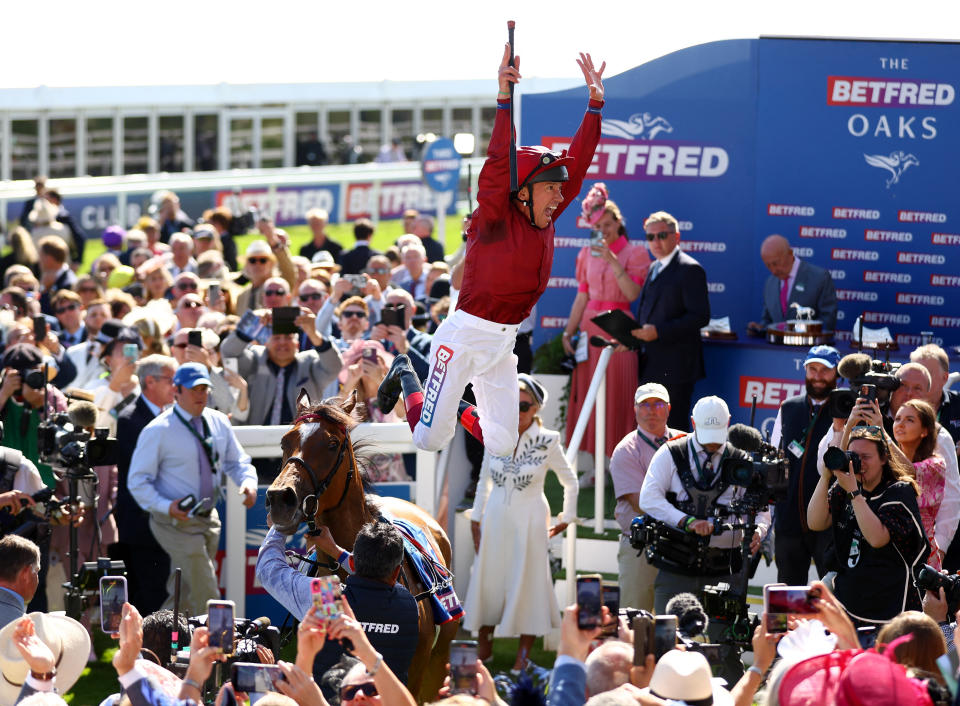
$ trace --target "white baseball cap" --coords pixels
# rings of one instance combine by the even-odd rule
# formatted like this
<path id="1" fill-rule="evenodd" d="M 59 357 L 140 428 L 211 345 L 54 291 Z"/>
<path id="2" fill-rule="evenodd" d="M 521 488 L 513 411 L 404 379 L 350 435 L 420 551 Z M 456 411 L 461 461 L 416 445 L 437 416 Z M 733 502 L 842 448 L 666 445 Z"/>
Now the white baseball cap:
<path id="1" fill-rule="evenodd" d="M 669 404 L 670 400 L 668 391 L 663 385 L 654 382 L 650 382 L 639 386 L 636 391 L 635 396 L 635 404 L 638 404 L 647 399 L 654 398 L 661 400 Z"/>
<path id="2" fill-rule="evenodd" d="M 708 444 L 721 444 L 726 442 L 730 417 L 728 406 L 722 399 L 716 396 L 710 396 L 699 399 L 693 409 L 692 417 L 695 425 L 694 433 L 697 440 L 701 445 Z"/>

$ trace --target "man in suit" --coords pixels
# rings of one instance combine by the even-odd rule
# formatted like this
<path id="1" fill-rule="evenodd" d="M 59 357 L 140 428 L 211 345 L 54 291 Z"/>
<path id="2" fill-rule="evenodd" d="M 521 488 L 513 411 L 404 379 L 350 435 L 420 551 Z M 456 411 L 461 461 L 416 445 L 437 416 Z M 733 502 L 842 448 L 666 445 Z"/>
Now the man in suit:
<path id="1" fill-rule="evenodd" d="M 106 372 L 106 368 L 101 364 L 99 356 L 101 345 L 111 340 L 119 325 L 119 321 L 107 323 L 110 319 L 110 304 L 104 300 L 96 299 L 88 305 L 84 318 L 84 325 L 88 338 L 80 343 L 68 347 L 65 355 L 73 364 L 77 374 L 68 384 L 73 387 L 84 389 L 90 389 L 98 383 L 101 376 Z M 109 330 L 104 333 L 103 341 L 99 340 L 101 329 L 105 324 Z"/>
<path id="2" fill-rule="evenodd" d="M 673 429 L 688 430 L 691 403 L 695 382 L 705 376 L 700 329 L 709 322 L 710 310 L 705 271 L 699 263 L 678 248 L 680 237 L 677 220 L 668 213 L 661 211 L 649 215 L 644 224 L 649 248 L 655 260 L 651 265 L 638 301 L 637 320 L 643 325 L 631 333 L 645 344 L 639 357 L 639 380 L 659 383 L 665 387 L 672 402 L 667 424 Z"/>
<path id="3" fill-rule="evenodd" d="M 355 244 L 353 248 L 342 253 L 340 257 L 340 263 L 342 267 L 341 274 L 361 274 L 371 256 L 383 254 L 370 248 L 370 240 L 374 232 L 373 224 L 369 219 L 361 218 L 354 223 L 354 230 Z"/>
<path id="4" fill-rule="evenodd" d="M 25 615 L 25 607 L 32 599 L 39 585 L 39 575 L 41 559 L 39 547 L 28 539 L 12 534 L 0 539 L 0 628 Z"/>
<path id="5" fill-rule="evenodd" d="M 250 404 L 248 423 L 254 425 L 278 425 L 291 423 L 297 407 L 296 400 L 301 388 L 305 388 L 312 399 L 323 399 L 323 389 L 337 377 L 343 364 L 339 350 L 316 330 L 316 317 L 309 309 L 301 308 L 301 314 L 295 321 L 295 325 L 310 338 L 313 346 L 310 350 L 299 352 L 299 334 L 272 334 L 265 346 L 252 345 L 250 340 L 237 330 L 230 333 L 221 345 L 221 354 L 226 358 L 237 358 L 239 374 L 248 380 Z"/>
<path id="6" fill-rule="evenodd" d="M 816 532 L 809 529 L 807 522 L 807 508 L 819 479 L 817 444 L 830 429 L 832 420 L 827 402 L 830 392 L 836 388 L 838 376 L 836 371 L 841 355 L 835 348 L 823 344 L 810 348 L 803 362 L 805 374 L 805 393 L 786 399 L 781 405 L 774 423 L 769 443 L 784 450 L 789 466 L 787 495 L 776 504 L 775 521 L 774 552 L 778 573 L 778 581 L 790 586 L 807 584 L 811 558 L 816 565 L 818 576 L 824 576 L 829 569 L 828 553 L 832 540 L 830 531 Z"/>
<path id="7" fill-rule="evenodd" d="M 814 309 L 816 320 L 822 321 L 825 330 L 834 330 L 836 325 L 837 299 L 833 281 L 827 270 L 803 261 L 795 256 L 787 239 L 780 235 L 771 235 L 763 241 L 761 248 L 761 258 L 771 274 L 765 283 L 763 292 L 764 310 L 760 323 L 752 322 L 747 326 L 753 330 L 761 330 L 772 324 L 795 318 L 796 312 L 791 303 Z"/>
<path id="8" fill-rule="evenodd" d="M 427 287 L 428 275 L 431 267 L 428 263 L 427 254 L 423 246 L 418 243 L 412 243 L 405 246 L 401 252 L 401 258 L 404 269 L 399 271 L 395 279 L 396 284 L 411 294 L 414 300 L 425 301 L 429 294 Z"/>
<path id="9" fill-rule="evenodd" d="M 165 585 L 170 572 L 170 558 L 150 532 L 149 515 L 142 510 L 130 493 L 127 483 L 131 460 L 141 431 L 159 414 L 174 401 L 173 377 L 177 367 L 177 361 L 170 357 L 154 354 L 141 359 L 137 365 L 137 376 L 140 382 L 141 394 L 133 404 L 127 406 L 118 416 L 116 453 L 117 471 L 117 496 L 114 513 L 118 531 L 118 542 L 111 546 L 111 555 L 124 561 L 127 569 L 129 601 L 145 615 L 160 609 L 167 597 Z"/>
<path id="10" fill-rule="evenodd" d="M 41 273 L 41 285 L 42 293 L 40 299 L 41 308 L 44 314 L 53 316 L 54 311 L 51 301 L 54 294 L 61 289 L 73 289 L 77 282 L 77 275 L 69 268 L 69 251 L 66 243 L 58 236 L 45 236 L 38 242 L 39 261 Z"/>

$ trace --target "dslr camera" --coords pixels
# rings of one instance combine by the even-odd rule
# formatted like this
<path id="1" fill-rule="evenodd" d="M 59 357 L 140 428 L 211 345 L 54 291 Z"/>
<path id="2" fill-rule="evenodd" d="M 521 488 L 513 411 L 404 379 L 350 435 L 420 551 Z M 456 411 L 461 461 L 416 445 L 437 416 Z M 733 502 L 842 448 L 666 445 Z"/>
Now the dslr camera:
<path id="1" fill-rule="evenodd" d="M 852 463 L 854 473 L 858 474 L 861 473 L 861 460 L 858 454 L 853 451 L 847 451 L 835 446 L 829 446 L 825 452 L 823 458 L 824 464 L 829 471 L 846 471 Z"/>
<path id="2" fill-rule="evenodd" d="M 939 589 L 943 588 L 947 603 L 947 616 L 953 616 L 960 607 L 960 576 L 940 572 L 926 563 L 918 573 L 915 582 L 916 587 L 922 592 L 928 590 L 938 596 Z"/>

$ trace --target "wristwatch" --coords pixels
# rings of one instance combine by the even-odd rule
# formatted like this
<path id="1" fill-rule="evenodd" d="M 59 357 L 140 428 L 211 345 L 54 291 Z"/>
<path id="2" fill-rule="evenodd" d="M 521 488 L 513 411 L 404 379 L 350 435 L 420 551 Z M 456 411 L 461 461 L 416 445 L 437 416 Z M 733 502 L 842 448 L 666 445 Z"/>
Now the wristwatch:
<path id="1" fill-rule="evenodd" d="M 857 487 L 855 490 L 847 492 L 848 496 L 851 501 L 856 497 L 862 495 L 862 491 L 860 487 Z"/>

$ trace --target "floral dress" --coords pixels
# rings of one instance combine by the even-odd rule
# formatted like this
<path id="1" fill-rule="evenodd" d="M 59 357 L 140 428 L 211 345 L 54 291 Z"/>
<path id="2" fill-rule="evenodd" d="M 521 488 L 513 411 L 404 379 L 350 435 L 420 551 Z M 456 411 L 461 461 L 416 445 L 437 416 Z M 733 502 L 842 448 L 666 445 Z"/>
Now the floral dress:
<path id="1" fill-rule="evenodd" d="M 481 543 L 473 565 L 465 606 L 465 629 L 475 631 L 485 625 L 495 625 L 495 636 L 543 635 L 560 626 L 559 608 L 554 593 L 548 553 L 549 506 L 543 488 L 547 470 L 554 470 L 564 489 L 563 509 L 559 522 L 575 521 L 578 486 L 576 474 L 565 459 L 559 432 L 544 429 L 536 420 L 520 437 L 513 457 L 485 454 L 472 513 L 472 521 L 481 521 Z"/>
<path id="2" fill-rule="evenodd" d="M 935 538 L 935 520 L 944 496 L 946 466 L 944 459 L 940 456 L 935 454 L 925 459 L 914 463 L 915 472 L 920 492 L 918 499 L 920 514 L 924 530 L 931 547 L 931 551 L 928 563 L 939 571 L 941 567 L 940 549 Z"/>

